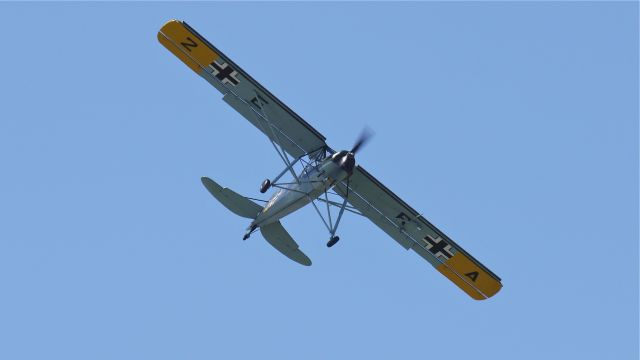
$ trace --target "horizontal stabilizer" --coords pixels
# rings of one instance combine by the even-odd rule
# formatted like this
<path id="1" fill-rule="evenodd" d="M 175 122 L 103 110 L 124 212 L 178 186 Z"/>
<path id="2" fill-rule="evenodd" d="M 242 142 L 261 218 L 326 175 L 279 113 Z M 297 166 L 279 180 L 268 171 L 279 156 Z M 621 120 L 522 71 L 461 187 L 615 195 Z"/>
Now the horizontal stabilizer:
<path id="1" fill-rule="evenodd" d="M 311 266 L 311 260 L 300 250 L 298 245 L 279 222 L 280 221 L 260 227 L 260 230 L 265 240 L 280 252 L 292 260 L 306 266 Z"/>
<path id="2" fill-rule="evenodd" d="M 201 180 L 203 184 L 212 195 L 230 211 L 242 217 L 253 219 L 257 217 L 258 213 L 262 210 L 262 207 L 247 198 L 242 196 L 227 188 L 223 188 L 208 177 L 202 177 Z"/>

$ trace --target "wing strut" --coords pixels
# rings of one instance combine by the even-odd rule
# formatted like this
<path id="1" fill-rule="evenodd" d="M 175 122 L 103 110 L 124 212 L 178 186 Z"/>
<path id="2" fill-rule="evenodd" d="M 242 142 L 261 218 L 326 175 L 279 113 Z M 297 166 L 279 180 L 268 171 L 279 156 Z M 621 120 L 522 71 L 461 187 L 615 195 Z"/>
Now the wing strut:
<path id="1" fill-rule="evenodd" d="M 257 107 L 259 107 L 262 117 L 266 120 L 269 130 L 271 134 L 277 141 L 279 145 L 280 149 L 276 146 L 276 142 L 272 138 L 268 136 L 268 137 L 274 148 L 287 167 L 285 170 L 285 173 L 288 169 L 295 179 L 297 183 L 301 183 L 299 179 L 293 170 L 293 166 L 300 158 L 297 159 L 292 163 L 289 161 L 288 156 L 276 132 L 274 131 L 272 123 L 266 114 L 264 110 L 265 105 L 258 93 L 255 91 L 257 100 L 261 104 Z M 263 127 L 263 131 L 265 134 L 267 133 Z M 282 176 L 281 174 L 278 178 Z M 275 182 L 276 180 L 272 181 Z"/>

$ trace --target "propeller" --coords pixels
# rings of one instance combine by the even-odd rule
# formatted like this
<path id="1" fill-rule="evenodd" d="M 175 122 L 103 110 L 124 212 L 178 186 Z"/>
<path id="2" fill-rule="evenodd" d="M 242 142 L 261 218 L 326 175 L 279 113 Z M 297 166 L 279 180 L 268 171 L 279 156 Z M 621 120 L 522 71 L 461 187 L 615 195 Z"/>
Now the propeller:
<path id="1" fill-rule="evenodd" d="M 350 153 L 354 154 L 372 138 L 374 134 L 372 130 L 370 128 L 366 127 L 362 130 L 362 131 L 359 137 L 355 143 Z"/>
<path id="2" fill-rule="evenodd" d="M 353 147 L 350 151 L 342 150 L 344 151 L 337 152 L 332 155 L 332 161 L 333 161 L 350 174 L 352 173 L 355 166 L 355 153 L 366 144 L 370 140 L 373 135 L 373 131 L 366 127 L 365 127 L 357 139 Z"/>

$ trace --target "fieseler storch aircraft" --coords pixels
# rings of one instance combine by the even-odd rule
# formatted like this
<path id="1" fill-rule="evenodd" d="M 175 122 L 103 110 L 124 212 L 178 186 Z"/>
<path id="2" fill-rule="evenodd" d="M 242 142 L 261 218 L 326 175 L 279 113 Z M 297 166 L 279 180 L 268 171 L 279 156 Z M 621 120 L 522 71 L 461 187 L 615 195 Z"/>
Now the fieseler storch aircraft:
<path id="1" fill-rule="evenodd" d="M 308 204 L 312 204 L 330 234 L 327 246 L 332 248 L 338 241 L 337 228 L 345 211 L 366 217 L 407 250 L 413 250 L 474 299 L 483 300 L 496 294 L 502 288 L 501 279 L 478 261 L 360 166 L 356 165 L 355 156 L 369 138 L 365 131 L 350 150 L 335 151 L 325 143 L 326 138 L 193 29 L 185 21 L 171 20 L 158 31 L 158 41 L 196 73 L 223 94 L 223 100 L 237 111 L 267 137 L 284 164 L 284 168 L 276 177 L 262 181 L 260 192 L 264 193 L 271 188 L 278 189 L 264 206 L 219 185 L 207 177 L 201 179 L 207 190 L 231 212 L 252 220 L 243 236 L 246 241 L 258 228 L 266 241 L 287 257 L 303 265 L 311 265 L 311 260 L 307 257 L 280 223 L 280 219 Z M 287 174 L 292 175 L 290 181 L 280 181 Z M 332 218 L 331 208 L 338 212 L 337 217 Z M 326 208 L 326 216 L 322 214 L 321 208 Z"/>

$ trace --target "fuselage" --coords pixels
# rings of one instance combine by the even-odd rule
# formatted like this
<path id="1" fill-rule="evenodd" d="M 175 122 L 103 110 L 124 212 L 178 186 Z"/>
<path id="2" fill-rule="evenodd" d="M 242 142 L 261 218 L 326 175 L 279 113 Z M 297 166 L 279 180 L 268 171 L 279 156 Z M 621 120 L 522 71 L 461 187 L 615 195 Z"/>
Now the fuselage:
<path id="1" fill-rule="evenodd" d="M 326 191 L 332 188 L 336 183 L 345 179 L 350 175 L 349 167 L 339 162 L 336 156 L 332 156 L 325 159 L 316 166 L 308 165 L 298 176 L 298 181 L 284 186 L 275 193 L 268 202 L 251 225 L 258 227 L 278 221 L 285 216 L 301 208 L 317 198 Z M 352 170 L 354 164 L 350 164 Z"/>

